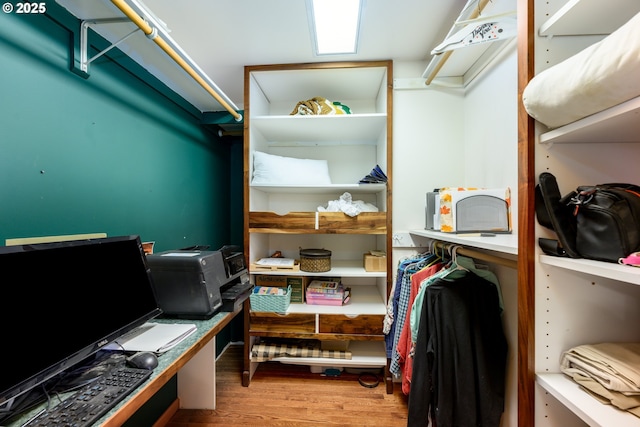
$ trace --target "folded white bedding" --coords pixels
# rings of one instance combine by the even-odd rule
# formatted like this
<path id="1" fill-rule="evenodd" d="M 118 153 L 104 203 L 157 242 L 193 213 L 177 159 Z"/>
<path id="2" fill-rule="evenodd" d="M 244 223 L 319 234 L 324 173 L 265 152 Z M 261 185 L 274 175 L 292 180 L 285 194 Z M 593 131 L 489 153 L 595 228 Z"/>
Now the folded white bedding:
<path id="1" fill-rule="evenodd" d="M 616 105 L 640 95 L 640 12 L 620 28 L 603 39 L 560 63 L 541 72 L 530 81 L 523 92 L 523 104 L 529 115 L 551 129 L 570 123 Z"/>

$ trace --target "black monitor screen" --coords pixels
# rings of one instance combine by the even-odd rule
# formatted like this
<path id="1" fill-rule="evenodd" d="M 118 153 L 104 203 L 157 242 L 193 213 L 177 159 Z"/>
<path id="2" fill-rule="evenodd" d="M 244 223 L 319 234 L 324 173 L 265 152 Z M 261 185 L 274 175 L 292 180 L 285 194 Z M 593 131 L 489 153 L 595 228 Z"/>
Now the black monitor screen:
<path id="1" fill-rule="evenodd" d="M 0 301 L 0 323 L 2 327 L 3 371 L 0 377 L 0 405 L 88 357 L 116 338 L 160 314 L 141 242 L 137 235 L 107 238 L 0 247 L 0 274 L 2 286 Z"/>

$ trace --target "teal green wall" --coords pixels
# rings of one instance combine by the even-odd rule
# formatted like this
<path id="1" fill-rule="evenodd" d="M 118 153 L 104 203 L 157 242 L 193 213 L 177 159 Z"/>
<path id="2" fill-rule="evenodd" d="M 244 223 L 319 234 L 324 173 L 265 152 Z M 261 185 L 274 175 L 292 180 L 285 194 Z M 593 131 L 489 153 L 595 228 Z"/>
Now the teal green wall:
<path id="1" fill-rule="evenodd" d="M 105 232 L 109 235 L 139 234 L 143 240 L 156 240 L 156 252 L 194 245 L 210 245 L 214 250 L 225 244 L 242 245 L 242 203 L 235 193 L 242 180 L 242 164 L 237 161 L 238 142 L 219 140 L 214 129 L 200 125 L 200 114 L 115 49 L 91 64 L 90 75 L 86 80 L 70 71 L 73 30 L 78 22 L 53 2 L 47 2 L 48 15 L 0 14 L 0 245 L 8 238 L 98 232 Z M 95 36 L 91 40 L 94 54 L 109 44 Z"/>
<path id="2" fill-rule="evenodd" d="M 215 129 L 200 124 L 200 113 L 115 49 L 92 63 L 89 77 L 85 79 L 71 71 L 74 30 L 79 23 L 53 2 L 47 2 L 47 15 L 0 14 L 0 246 L 7 238 L 101 232 L 111 235 L 139 234 L 142 239 L 156 241 L 155 251 L 161 251 L 196 245 L 208 245 L 214 250 L 228 243 L 242 246 L 242 143 L 240 139 L 218 138 Z M 176 396 L 175 380 L 171 380 L 133 419 L 132 425 L 150 425 Z M 109 45 L 103 39 L 93 36 L 91 57 Z M 220 344 L 236 339 L 233 332 L 225 329 Z"/>

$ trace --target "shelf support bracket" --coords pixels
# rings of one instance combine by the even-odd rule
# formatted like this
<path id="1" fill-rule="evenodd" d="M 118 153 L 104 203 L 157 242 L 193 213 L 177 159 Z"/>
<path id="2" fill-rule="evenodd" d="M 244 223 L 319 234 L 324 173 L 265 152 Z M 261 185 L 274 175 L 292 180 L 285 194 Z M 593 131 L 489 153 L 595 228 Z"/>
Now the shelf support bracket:
<path id="1" fill-rule="evenodd" d="M 84 73 L 88 73 L 90 63 L 117 46 L 139 30 L 139 28 L 136 29 L 122 38 L 91 58 L 88 58 L 88 51 L 89 47 L 88 36 L 88 30 L 93 25 L 128 22 L 128 18 L 106 18 L 104 19 L 100 19 L 86 20 L 82 21 L 80 29 L 80 70 Z"/>

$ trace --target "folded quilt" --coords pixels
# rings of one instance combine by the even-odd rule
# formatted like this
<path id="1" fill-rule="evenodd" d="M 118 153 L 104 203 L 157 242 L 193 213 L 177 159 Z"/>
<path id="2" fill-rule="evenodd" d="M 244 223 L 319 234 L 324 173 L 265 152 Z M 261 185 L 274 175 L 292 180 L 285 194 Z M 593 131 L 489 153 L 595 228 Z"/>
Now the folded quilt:
<path id="1" fill-rule="evenodd" d="M 253 362 L 263 362 L 271 360 L 278 357 L 302 357 L 325 358 L 350 360 L 353 354 L 349 351 L 335 350 L 325 350 L 321 349 L 320 344 L 313 342 L 306 344 L 293 345 L 284 343 L 272 343 L 266 342 L 258 343 L 253 345 L 251 354 Z"/>
<path id="2" fill-rule="evenodd" d="M 599 343 L 588 345 L 581 345 L 573 348 L 564 353 L 561 360 L 561 371 L 570 376 L 581 375 L 592 379 L 608 390 L 630 395 L 640 394 L 640 343 Z"/>
<path id="3" fill-rule="evenodd" d="M 628 396 L 621 393 L 609 390 L 593 379 L 576 372 L 575 371 L 571 376 L 573 380 L 594 397 L 604 404 L 609 404 L 634 415 L 640 418 L 640 396 L 636 395 Z"/>

